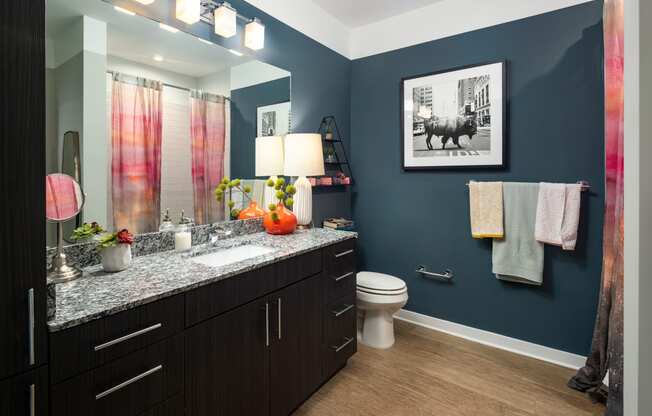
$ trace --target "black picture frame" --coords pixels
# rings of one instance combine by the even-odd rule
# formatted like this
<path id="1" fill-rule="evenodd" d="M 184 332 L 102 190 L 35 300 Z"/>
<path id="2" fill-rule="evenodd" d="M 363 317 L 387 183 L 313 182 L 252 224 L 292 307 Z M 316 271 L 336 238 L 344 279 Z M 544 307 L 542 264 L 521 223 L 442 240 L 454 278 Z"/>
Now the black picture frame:
<path id="1" fill-rule="evenodd" d="M 400 79 L 399 98 L 400 138 L 399 143 L 401 155 L 402 167 L 403 171 L 425 171 L 448 170 L 465 170 L 490 169 L 488 170 L 504 169 L 508 167 L 508 159 L 509 155 L 508 146 L 509 106 L 510 106 L 508 73 L 509 65 L 509 61 L 505 60 L 498 60 L 494 61 L 488 61 L 450 68 L 437 71 L 404 77 Z M 501 63 L 502 67 L 501 73 L 502 79 L 502 113 L 500 117 L 500 121 L 502 128 L 502 137 L 499 142 L 501 146 L 501 163 L 489 164 L 466 165 L 426 166 L 406 166 L 405 141 L 405 83 L 408 81 L 463 70 L 482 67 Z"/>

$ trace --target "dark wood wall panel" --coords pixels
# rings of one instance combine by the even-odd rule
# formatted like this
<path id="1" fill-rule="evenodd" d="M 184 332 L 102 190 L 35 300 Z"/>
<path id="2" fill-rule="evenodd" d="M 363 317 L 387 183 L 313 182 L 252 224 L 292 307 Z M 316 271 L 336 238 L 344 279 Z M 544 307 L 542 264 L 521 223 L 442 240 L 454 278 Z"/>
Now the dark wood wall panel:
<path id="1" fill-rule="evenodd" d="M 44 247 L 45 243 L 44 196 L 45 153 L 44 114 L 44 71 L 45 67 L 44 34 L 45 0 L 0 1 L 0 83 L 2 90 L 0 97 L 0 207 L 0 306 L 0 379 L 30 368 L 28 342 L 28 289 L 35 288 L 36 320 L 35 365 L 42 364 L 46 359 L 46 316 Z"/>

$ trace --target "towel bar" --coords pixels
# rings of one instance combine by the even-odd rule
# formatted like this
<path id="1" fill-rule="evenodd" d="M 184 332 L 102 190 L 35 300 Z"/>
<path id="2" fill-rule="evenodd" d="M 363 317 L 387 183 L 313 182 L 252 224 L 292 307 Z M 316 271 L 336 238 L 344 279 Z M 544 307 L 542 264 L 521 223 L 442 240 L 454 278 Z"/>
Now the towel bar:
<path id="1" fill-rule="evenodd" d="M 442 274 L 427 271 L 427 267 L 423 265 L 419 265 L 415 271 L 420 274 L 424 277 L 444 281 L 451 281 L 454 276 L 452 270 L 448 269 Z"/>
<path id="2" fill-rule="evenodd" d="M 587 181 L 578 181 L 577 184 L 581 185 L 582 192 L 583 191 L 585 191 L 591 188 L 591 186 L 589 182 Z M 466 183 L 467 188 L 470 184 L 471 183 Z"/>

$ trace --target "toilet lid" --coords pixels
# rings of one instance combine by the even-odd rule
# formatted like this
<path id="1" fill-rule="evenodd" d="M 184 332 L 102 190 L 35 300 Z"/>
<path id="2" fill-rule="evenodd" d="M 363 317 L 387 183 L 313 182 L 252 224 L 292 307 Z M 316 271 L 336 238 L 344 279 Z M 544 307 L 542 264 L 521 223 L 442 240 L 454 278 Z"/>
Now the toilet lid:
<path id="1" fill-rule="evenodd" d="M 374 293 L 381 293 L 394 294 L 403 291 L 406 287 L 405 282 L 399 278 L 385 274 L 373 272 L 359 272 L 356 277 L 358 290 Z"/>

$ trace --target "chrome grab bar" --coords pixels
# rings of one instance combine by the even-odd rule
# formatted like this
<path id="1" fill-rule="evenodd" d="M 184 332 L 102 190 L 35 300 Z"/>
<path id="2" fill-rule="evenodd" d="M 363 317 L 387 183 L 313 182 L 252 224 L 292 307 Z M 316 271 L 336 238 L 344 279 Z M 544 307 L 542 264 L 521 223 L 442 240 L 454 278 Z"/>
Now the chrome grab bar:
<path id="1" fill-rule="evenodd" d="M 353 337 L 349 338 L 344 337 L 345 341 L 342 345 L 338 346 L 332 346 L 332 347 L 336 353 L 340 352 L 342 350 L 350 344 L 354 339 Z"/>
<path id="2" fill-rule="evenodd" d="M 96 352 L 128 340 L 147 333 L 162 327 L 162 323 L 158 323 L 151 326 L 118 338 L 96 346 L 93 348 Z"/>
<path id="3" fill-rule="evenodd" d="M 35 308 L 34 289 L 30 288 L 28 291 L 28 333 L 29 365 L 35 365 Z"/>
<path id="4" fill-rule="evenodd" d="M 126 387 L 129 385 L 134 383 L 152 374 L 162 370 L 163 366 L 159 365 L 155 367 L 128 380 L 117 385 L 96 395 L 94 399 L 98 400 L 109 395 Z"/>
<path id="5" fill-rule="evenodd" d="M 353 275 L 355 273 L 353 272 L 349 272 L 333 279 L 335 280 L 333 281 L 338 282 L 344 279 Z"/>
<path id="6" fill-rule="evenodd" d="M 335 255 L 334 257 L 337 258 L 342 257 L 349 254 L 351 254 L 355 251 L 352 249 L 336 254 Z"/>
<path id="7" fill-rule="evenodd" d="M 349 305 L 344 305 L 346 306 L 342 309 L 338 311 L 332 311 L 335 317 L 338 317 L 342 315 L 355 307 L 353 306 L 355 305 L 351 304 Z"/>
<path id="8" fill-rule="evenodd" d="M 415 271 L 420 274 L 427 278 L 433 278 L 438 280 L 449 281 L 453 279 L 454 275 L 452 270 L 448 269 L 442 274 L 427 271 L 426 266 L 420 264 Z"/>

